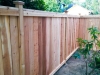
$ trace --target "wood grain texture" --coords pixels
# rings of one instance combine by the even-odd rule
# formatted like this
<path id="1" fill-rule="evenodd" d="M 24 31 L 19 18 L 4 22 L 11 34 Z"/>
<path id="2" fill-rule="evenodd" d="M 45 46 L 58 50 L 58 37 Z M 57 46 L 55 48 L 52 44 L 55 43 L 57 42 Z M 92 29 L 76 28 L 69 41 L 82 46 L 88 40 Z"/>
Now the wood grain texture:
<path id="1" fill-rule="evenodd" d="M 2 45 L 1 34 L 1 29 L 2 31 L 1 27 L 2 23 L 2 18 L 1 17 L 3 16 L 0 16 L 0 75 L 4 75 L 3 63 L 3 59 L 2 54 L 3 56 L 2 49 Z"/>
<path id="2" fill-rule="evenodd" d="M 68 55 L 68 51 L 69 47 L 68 49 L 69 39 L 69 23 L 68 18 L 65 18 L 65 29 L 66 27 L 65 32 L 65 51 L 66 55 L 65 53 L 65 59 Z"/>
<path id="3" fill-rule="evenodd" d="M 25 53 L 24 51 L 25 55 L 25 68 L 26 66 L 25 71 L 25 75 L 30 75 L 30 61 L 29 54 L 30 56 L 29 49 L 29 23 L 30 25 L 29 21 L 28 23 L 29 17 L 24 17 L 24 33 L 25 33 L 24 37 L 26 38 L 24 40 L 25 44 L 24 42 L 25 47 L 24 45 Z"/>
<path id="4" fill-rule="evenodd" d="M 50 39 L 50 31 L 51 33 L 50 28 L 51 22 L 51 18 L 46 18 L 46 26 L 47 24 L 46 29 L 46 75 L 49 75 L 50 71 L 50 63 L 51 65 L 50 60 L 51 62 L 50 58 L 50 54 L 51 56 L 50 51 L 50 42 L 51 44 Z"/>
<path id="5" fill-rule="evenodd" d="M 34 66 L 35 61 L 34 58 L 35 60 L 34 51 L 35 51 L 34 46 L 34 40 L 35 42 L 34 37 L 35 39 L 34 34 L 34 30 L 33 17 L 29 17 L 28 20 L 29 32 L 29 53 L 30 65 L 30 75 L 35 75 L 35 70 L 34 72 L 35 68 L 34 69 L 35 64 Z M 28 64 L 28 63 L 27 62 L 27 64 Z"/>
<path id="6" fill-rule="evenodd" d="M 8 28 L 10 28 L 6 26 L 8 25 L 9 27 L 9 22 L 7 18 L 8 17 L 2 17 L 1 20 L 2 21 L 1 28 L 1 36 L 2 44 L 2 48 L 3 56 L 2 54 L 3 58 L 3 63 L 4 71 L 4 75 L 12 75 L 12 69 L 11 71 L 12 67 L 11 68 L 12 64 L 11 66 L 11 59 L 10 61 L 11 57 L 10 59 L 11 54 L 10 56 L 11 52 L 9 45 L 10 45 L 9 39 L 10 41 L 9 34 Z"/>
<path id="7" fill-rule="evenodd" d="M 60 62 L 64 62 L 63 61 L 65 58 L 65 18 L 61 18 L 61 35 L 60 39 L 61 37 L 61 42 L 60 47 L 61 45 L 60 49 L 61 47 L 60 52 Z"/>
<path id="8" fill-rule="evenodd" d="M 46 41 L 46 18 L 42 18 L 42 34 L 43 40 L 42 38 L 43 42 L 43 59 L 42 57 L 43 61 L 43 65 L 42 63 L 43 69 L 43 75 L 46 75 L 46 63 L 47 65 L 46 58 L 46 45 L 47 47 L 46 43 L 47 39 Z"/>
<path id="9" fill-rule="evenodd" d="M 70 56 L 75 52 L 77 47 L 78 47 L 77 38 L 79 38 L 79 37 L 84 39 L 91 40 L 91 36 L 89 34 L 87 30 L 87 28 L 94 26 L 100 29 L 100 18 L 92 16 L 84 17 L 86 16 L 81 17 L 67 16 L 69 15 L 54 14 L 53 16 L 53 13 L 50 15 L 46 13 L 47 14 L 43 14 L 43 11 L 41 14 L 36 11 L 32 11 L 30 10 L 27 15 L 27 9 L 24 13 L 24 22 L 23 19 L 23 12 L 21 9 L 20 15 L 10 16 L 1 16 L 0 14 L 0 75 L 2 74 L 3 75 L 49 75 L 49 74 L 58 70 L 60 64 L 60 68 L 62 64 L 64 61 L 65 63 L 65 59 L 69 59 Z"/>
<path id="10" fill-rule="evenodd" d="M 43 34 L 42 29 L 43 31 L 42 22 L 42 18 L 37 19 L 39 20 L 38 29 L 38 39 L 39 51 L 39 75 L 42 75 L 43 73 L 43 58 L 44 60 L 43 55 Z"/>
<path id="11" fill-rule="evenodd" d="M 23 18 L 23 5 L 19 4 L 18 4 L 15 6 L 19 8 L 19 14 L 18 21 L 18 25 L 19 29 L 18 27 L 19 31 L 19 43 L 20 57 L 20 75 L 25 75 L 25 59 L 24 46 L 24 26 L 23 21 L 24 23 Z"/>
<path id="12" fill-rule="evenodd" d="M 55 36 L 56 34 L 55 38 L 56 36 L 55 41 L 56 39 L 55 48 L 55 54 L 56 52 L 55 57 L 55 64 L 56 62 L 55 67 L 57 67 L 60 63 L 60 53 L 61 45 L 60 47 L 61 43 L 61 18 L 57 18 L 56 24 L 56 28 L 54 29 L 56 29 L 55 33 L 56 32 Z"/>
<path id="13" fill-rule="evenodd" d="M 20 75 L 20 73 L 19 68 L 20 70 L 19 65 L 20 67 L 19 60 L 20 60 L 19 57 L 19 51 L 20 53 L 18 46 L 18 21 L 17 17 L 10 17 L 10 26 L 11 38 L 11 42 L 12 56 L 12 61 L 13 65 L 12 63 L 13 71 L 13 75 Z"/>
<path id="14" fill-rule="evenodd" d="M 33 43 L 34 49 L 34 75 L 39 75 L 39 58 L 38 60 L 39 56 L 39 54 L 38 50 L 39 52 L 38 47 L 38 17 L 34 17 L 33 20 L 33 26 L 34 24 L 33 28 L 33 32 L 34 36 L 33 34 L 34 40 L 34 45 Z"/>

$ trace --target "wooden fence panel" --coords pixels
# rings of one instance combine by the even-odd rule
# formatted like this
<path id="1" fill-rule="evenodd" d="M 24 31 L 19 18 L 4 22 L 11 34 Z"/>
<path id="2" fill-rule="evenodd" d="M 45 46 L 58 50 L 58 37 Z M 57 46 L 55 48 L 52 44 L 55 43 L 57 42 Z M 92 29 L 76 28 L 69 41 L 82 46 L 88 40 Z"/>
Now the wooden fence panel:
<path id="1" fill-rule="evenodd" d="M 84 39 L 90 40 L 91 39 L 90 35 L 88 31 L 88 27 L 89 28 L 93 26 L 99 28 L 100 28 L 99 24 L 100 26 L 99 18 L 94 18 L 96 19 L 90 18 L 81 18 L 80 21 L 79 33 L 79 37 L 83 38 Z"/>
<path id="2" fill-rule="evenodd" d="M 75 31 L 75 40 L 74 38 L 75 42 L 75 48 L 78 47 L 78 42 L 77 41 L 79 30 L 78 32 L 79 28 L 79 19 L 77 18 L 74 19 Z"/>
<path id="3" fill-rule="evenodd" d="M 96 27 L 100 29 L 100 21 L 99 23 L 100 18 L 80 18 L 80 23 L 79 36 L 80 37 L 87 40 L 91 40 L 91 37 L 89 33 L 88 28 L 93 27 L 91 26 Z M 94 48 L 95 50 L 95 47 Z M 98 47 L 98 49 L 99 49 L 99 48 Z"/>
<path id="4" fill-rule="evenodd" d="M 78 29 L 79 25 L 79 19 L 77 18 L 67 18 L 66 31 L 66 57 L 69 56 L 78 45 L 77 43 L 78 33 L 79 27 Z"/>
<path id="5" fill-rule="evenodd" d="M 45 12 L 45 15 L 42 11 L 41 14 L 38 10 L 38 12 L 25 10 L 23 16 L 22 16 L 20 11 L 20 16 L 19 17 L 19 13 L 16 14 L 18 15 L 13 14 L 11 17 L 11 14 L 2 14 L 1 12 L 0 19 L 0 75 L 23 75 L 21 74 L 28 75 L 51 75 L 55 73 L 69 58 L 76 50 L 78 46 L 77 39 L 79 37 L 90 40 L 91 38 L 89 34 L 88 33 L 87 28 L 94 26 L 98 27 L 100 30 L 100 18 L 98 17 L 92 18 L 94 17 L 82 17 L 76 16 L 78 17 L 72 16 L 74 17 L 70 16 L 68 17 L 67 15 L 54 13 L 49 14 Z M 4 9 L 5 12 L 8 12 L 6 11 L 8 10 Z M 9 7 L 9 12 L 11 12 Z M 22 22 L 23 20 L 24 17 L 24 22 Z M 25 65 L 24 67 L 24 63 L 25 61 Z M 25 67 L 25 71 L 24 73 L 24 69 Z M 18 12 L 17 10 L 19 9 L 17 9 L 16 12 Z M 25 59 L 24 57 L 25 55 Z"/>
<path id="6" fill-rule="evenodd" d="M 56 18 L 52 18 L 51 31 L 51 55 L 52 53 L 51 60 L 52 65 L 51 69 L 54 70 L 52 69 L 56 68 L 57 63 L 55 62 L 57 61 L 55 55 L 56 57 L 56 54 L 59 50 L 56 51 L 57 43 L 56 44 L 57 41 L 56 36 L 59 35 L 55 32 L 57 31 L 56 25 L 57 21 Z M 58 46 L 58 48 L 59 48 L 59 47 Z"/>

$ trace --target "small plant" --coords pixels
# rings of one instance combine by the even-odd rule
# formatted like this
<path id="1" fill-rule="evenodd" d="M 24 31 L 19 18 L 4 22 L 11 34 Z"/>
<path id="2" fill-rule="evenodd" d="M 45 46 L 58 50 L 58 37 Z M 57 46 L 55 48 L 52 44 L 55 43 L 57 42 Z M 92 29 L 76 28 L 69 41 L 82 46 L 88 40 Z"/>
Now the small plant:
<path id="1" fill-rule="evenodd" d="M 91 75 L 92 73 L 98 71 L 96 72 L 100 71 L 100 51 L 97 49 L 100 48 L 100 41 L 98 36 L 100 35 L 100 32 L 97 27 L 90 27 L 92 28 L 88 28 L 89 34 L 90 32 L 91 40 L 87 40 L 80 38 L 77 39 L 77 41 L 79 44 L 79 50 L 78 48 L 79 53 L 75 54 L 74 57 L 76 58 L 80 58 L 80 55 L 82 55 L 85 61 L 86 65 L 86 75 Z M 89 66 L 92 70 L 89 72 L 88 73 L 88 68 Z M 97 74 L 100 75 L 100 73 Z"/>

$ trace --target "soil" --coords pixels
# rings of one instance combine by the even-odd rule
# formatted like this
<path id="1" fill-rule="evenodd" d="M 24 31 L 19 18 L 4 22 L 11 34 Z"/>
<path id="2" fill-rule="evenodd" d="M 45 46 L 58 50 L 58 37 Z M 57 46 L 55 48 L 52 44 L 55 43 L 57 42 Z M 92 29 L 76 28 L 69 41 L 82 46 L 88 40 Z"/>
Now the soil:
<path id="1" fill-rule="evenodd" d="M 86 73 L 86 68 L 85 65 L 86 67 L 83 57 L 82 59 L 82 55 L 80 59 L 76 59 L 72 56 L 61 68 L 53 75 L 86 75 L 85 71 Z M 97 72 L 90 74 L 92 75 L 100 75 L 100 72 L 96 73 Z M 92 71 L 90 70 L 92 69 L 88 67 L 88 72 Z"/>

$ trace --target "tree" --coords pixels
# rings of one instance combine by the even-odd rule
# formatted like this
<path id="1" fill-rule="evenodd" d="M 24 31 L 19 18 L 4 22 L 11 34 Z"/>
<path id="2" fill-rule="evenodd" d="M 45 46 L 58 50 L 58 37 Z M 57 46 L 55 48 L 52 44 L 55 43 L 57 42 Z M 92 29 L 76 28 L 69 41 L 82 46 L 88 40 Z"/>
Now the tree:
<path id="1" fill-rule="evenodd" d="M 47 11 L 59 12 L 59 3 L 58 5 L 57 1 L 52 0 L 49 0 L 45 1 L 46 5 L 48 5 Z"/>
<path id="2" fill-rule="evenodd" d="M 31 9 L 42 10 L 46 10 L 48 6 L 48 4 L 47 6 L 43 0 L 32 0 L 34 1 L 30 0 L 20 0 L 24 2 L 25 2 L 24 7 L 25 8 Z M 14 3 L 12 2 L 16 0 L 0 0 L 1 1 L 0 4 L 4 6 L 9 6 L 14 7 L 16 5 L 12 4 Z"/>
<path id="3" fill-rule="evenodd" d="M 94 13 L 92 14 L 96 14 L 94 15 L 100 14 L 100 0 L 85 0 L 87 1 L 81 4 L 81 5 L 86 8 L 92 11 Z"/>
<path id="4" fill-rule="evenodd" d="M 83 6 L 83 7 L 88 9 L 88 10 L 92 11 L 94 15 L 100 14 L 100 0 L 85 0 L 85 2 L 80 2 L 80 0 L 70 0 L 72 1 L 76 4 Z"/>
<path id="5" fill-rule="evenodd" d="M 62 12 L 67 9 L 66 9 L 70 3 L 72 3 L 72 1 L 71 0 L 45 0 L 45 1 L 47 5 L 50 5 L 48 6 L 47 11 L 53 11 L 53 12 Z M 62 6 L 63 6 L 63 9 L 62 9 Z M 62 10 L 63 10 L 63 11 Z"/>
<path id="6" fill-rule="evenodd" d="M 25 8 L 31 9 L 42 10 L 50 11 L 57 12 L 63 12 L 60 10 L 63 10 L 64 11 L 68 5 L 69 4 L 73 1 L 70 0 L 20 0 L 25 2 L 24 7 Z M 2 2 L 0 4 L 4 6 L 9 6 L 14 7 L 13 1 L 15 0 L 0 0 Z M 63 5 L 64 8 L 63 9 L 61 8 Z"/>
<path id="7" fill-rule="evenodd" d="M 6 6 L 13 6 L 14 7 L 13 1 L 15 0 L 1 0 L 1 5 Z"/>

